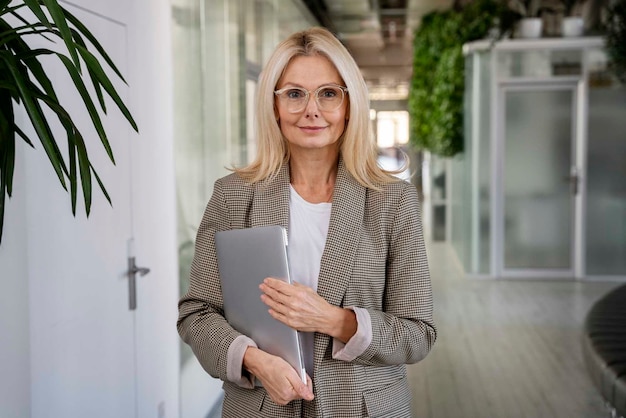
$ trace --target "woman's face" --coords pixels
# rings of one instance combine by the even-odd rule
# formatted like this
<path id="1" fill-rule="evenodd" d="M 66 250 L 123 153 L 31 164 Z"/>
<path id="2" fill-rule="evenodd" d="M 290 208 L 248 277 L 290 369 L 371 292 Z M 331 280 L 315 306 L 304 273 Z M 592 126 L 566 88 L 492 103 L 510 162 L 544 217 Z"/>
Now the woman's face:
<path id="1" fill-rule="evenodd" d="M 342 79 L 332 63 L 326 57 L 319 55 L 313 56 L 299 56 L 292 59 L 278 83 L 276 90 L 281 90 L 292 87 L 297 87 L 309 91 L 309 101 L 301 111 L 293 112 L 293 106 L 290 110 L 286 97 L 275 96 L 276 109 L 280 128 L 282 133 L 287 140 L 292 153 L 310 150 L 338 150 L 337 143 L 345 128 L 349 98 L 344 94 L 343 103 L 337 108 L 331 111 L 320 109 L 315 98 L 315 92 L 321 85 L 344 86 Z M 322 101 L 331 96 L 333 92 L 324 90 L 320 92 Z M 286 94 L 293 98 L 299 95 L 298 90 L 288 90 Z"/>

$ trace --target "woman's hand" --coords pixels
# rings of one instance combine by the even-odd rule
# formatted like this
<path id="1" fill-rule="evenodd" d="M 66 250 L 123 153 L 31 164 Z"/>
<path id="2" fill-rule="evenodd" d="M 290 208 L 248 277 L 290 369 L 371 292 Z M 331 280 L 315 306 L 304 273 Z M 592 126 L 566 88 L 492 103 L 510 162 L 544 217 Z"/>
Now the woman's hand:
<path id="1" fill-rule="evenodd" d="M 262 293 L 261 298 L 264 303 L 270 307 L 269 312 L 271 316 L 294 329 L 305 332 L 320 332 L 336 338 L 345 343 L 356 333 L 357 327 L 356 317 L 353 311 L 338 307 L 330 304 L 310 287 L 297 283 L 290 284 L 274 278 L 266 278 L 260 286 Z"/>
<path id="2" fill-rule="evenodd" d="M 272 400 L 279 405 L 287 405 L 291 400 L 304 399 L 309 401 L 314 399 L 311 378 L 307 374 L 307 380 L 308 384 L 304 384 L 294 368 L 281 358 L 270 354 L 255 347 L 248 347 L 244 355 L 242 366 L 262 382 L 263 386 Z"/>

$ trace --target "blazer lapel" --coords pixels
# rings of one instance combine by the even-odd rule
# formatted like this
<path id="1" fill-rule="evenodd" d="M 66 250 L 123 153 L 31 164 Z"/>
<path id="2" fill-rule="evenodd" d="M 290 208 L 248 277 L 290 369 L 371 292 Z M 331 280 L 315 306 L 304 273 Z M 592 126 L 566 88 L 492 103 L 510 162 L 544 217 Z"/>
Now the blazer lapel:
<path id="1" fill-rule="evenodd" d="M 289 195 L 290 191 L 289 187 L 290 181 L 288 164 L 283 164 L 278 173 L 271 181 L 263 181 L 256 184 L 254 190 L 254 195 L 250 215 L 250 221 L 251 227 L 256 227 L 274 225 L 279 225 L 288 228 L 289 218 Z"/>
<path id="2" fill-rule="evenodd" d="M 342 159 L 340 159 L 336 184 L 333 199 L 329 229 L 325 248 L 322 257 L 317 292 L 331 304 L 340 306 L 350 280 L 362 226 L 366 194 L 366 188 L 357 182 L 346 170 Z"/>

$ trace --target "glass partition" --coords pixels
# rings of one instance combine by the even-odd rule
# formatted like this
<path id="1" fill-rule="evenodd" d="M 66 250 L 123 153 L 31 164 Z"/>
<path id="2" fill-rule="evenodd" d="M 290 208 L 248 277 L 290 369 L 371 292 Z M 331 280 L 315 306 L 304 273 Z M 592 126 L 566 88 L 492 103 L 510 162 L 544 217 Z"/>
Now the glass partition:
<path id="1" fill-rule="evenodd" d="M 492 139 L 491 135 L 492 109 L 491 101 L 492 89 L 491 78 L 492 80 L 491 60 L 490 53 L 477 54 L 480 67 L 477 105 L 480 110 L 477 116 L 476 139 L 474 147 L 476 148 L 473 166 L 473 170 L 477 173 L 472 194 L 475 209 L 472 227 L 473 234 L 472 265 L 472 272 L 480 274 L 488 274 L 491 269 L 490 262 L 492 249 L 491 244 L 491 216 L 490 218 L 492 200 L 491 185 L 491 155 Z"/>
<path id="2" fill-rule="evenodd" d="M 594 50 L 589 53 L 590 66 L 589 87 L 588 163 L 586 228 L 587 234 L 586 253 L 587 275 L 626 275 L 626 116 L 626 86 L 620 86 L 607 71 L 607 62 L 605 54 L 600 50 Z"/>
<path id="3" fill-rule="evenodd" d="M 227 167 L 246 164 L 254 157 L 255 141 L 252 125 L 256 79 L 265 61 L 278 42 L 290 33 L 317 24 L 300 0 L 171 0 L 173 26 L 172 33 L 174 86 L 175 148 L 179 265 L 180 293 L 186 292 L 196 232 L 216 179 L 229 173 Z M 181 356 L 181 418 L 188 418 L 208 415 L 212 406 L 219 406 L 221 381 L 212 378 L 202 370 L 187 345 L 182 343 Z"/>
<path id="4" fill-rule="evenodd" d="M 472 83 L 474 76 L 479 73 L 474 71 L 475 61 L 473 55 L 465 58 L 465 85 L 463 109 L 464 113 L 464 142 L 463 151 L 450 159 L 451 190 L 449 192 L 450 220 L 450 242 L 456 253 L 465 271 L 471 272 L 471 228 L 472 218 L 476 215 L 472 212 L 471 189 L 471 158 L 473 151 L 472 133 L 475 127 L 475 119 L 472 113 L 473 108 L 472 103 L 478 93 L 472 89 Z"/>
<path id="5" fill-rule="evenodd" d="M 477 52 L 466 57 L 465 72 L 464 116 L 464 152 L 451 159 L 451 188 L 450 192 L 451 242 L 465 270 L 471 274 L 489 274 L 490 270 L 491 225 L 490 220 L 491 190 L 491 140 L 490 136 L 491 124 L 491 84 L 492 80 L 491 61 L 491 52 Z"/>

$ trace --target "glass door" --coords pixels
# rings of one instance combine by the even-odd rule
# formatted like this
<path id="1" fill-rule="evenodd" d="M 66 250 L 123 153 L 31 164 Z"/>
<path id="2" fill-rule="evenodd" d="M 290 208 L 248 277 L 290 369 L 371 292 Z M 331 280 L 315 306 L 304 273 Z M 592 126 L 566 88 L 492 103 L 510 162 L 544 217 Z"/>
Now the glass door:
<path id="1" fill-rule="evenodd" d="M 503 106 L 500 120 L 502 161 L 501 170 L 501 214 L 500 219 L 501 247 L 501 276 L 534 277 L 573 277 L 575 201 L 578 185 L 578 173 L 576 168 L 575 147 L 576 84 L 553 86 L 535 84 L 530 85 L 502 87 L 501 94 Z"/>

